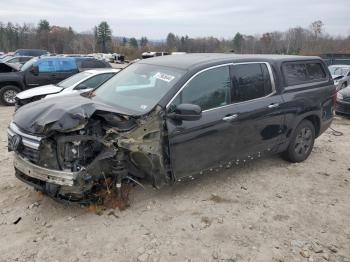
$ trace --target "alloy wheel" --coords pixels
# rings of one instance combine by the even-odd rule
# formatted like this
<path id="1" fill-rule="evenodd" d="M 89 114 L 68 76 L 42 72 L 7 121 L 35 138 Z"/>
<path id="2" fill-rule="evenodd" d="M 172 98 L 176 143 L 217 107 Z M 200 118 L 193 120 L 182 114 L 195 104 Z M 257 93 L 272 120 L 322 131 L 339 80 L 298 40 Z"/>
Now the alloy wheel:
<path id="1" fill-rule="evenodd" d="M 294 147 L 296 154 L 301 155 L 307 155 L 311 147 L 313 141 L 312 138 L 312 131 L 310 128 L 306 127 L 305 127 L 301 129 L 298 134 L 295 141 L 295 147 Z"/>
<path id="2" fill-rule="evenodd" d="M 14 104 L 15 102 L 15 98 L 17 94 L 17 92 L 13 90 L 6 90 L 3 94 L 4 101 L 9 104 Z"/>

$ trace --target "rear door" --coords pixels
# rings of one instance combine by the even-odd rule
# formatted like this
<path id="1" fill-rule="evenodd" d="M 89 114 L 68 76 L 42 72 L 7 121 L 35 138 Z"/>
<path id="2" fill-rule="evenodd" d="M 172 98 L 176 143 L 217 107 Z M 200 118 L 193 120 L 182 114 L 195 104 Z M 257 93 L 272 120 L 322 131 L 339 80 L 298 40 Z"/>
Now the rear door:
<path id="1" fill-rule="evenodd" d="M 52 79 L 53 83 L 57 83 L 65 79 L 78 72 L 78 69 L 74 59 L 72 58 L 58 58 L 54 60 L 55 62 L 55 72 Z"/>
<path id="2" fill-rule="evenodd" d="M 271 66 L 267 63 L 242 63 L 231 66 L 231 71 L 233 82 L 231 96 L 231 101 L 234 106 L 232 113 L 236 117 L 231 123 L 238 132 L 238 137 L 235 150 L 239 161 L 245 162 L 250 159 L 260 157 L 265 154 L 277 152 L 283 130 L 284 116 L 280 108 L 283 101 L 281 95 L 276 92 L 275 83 Z"/>

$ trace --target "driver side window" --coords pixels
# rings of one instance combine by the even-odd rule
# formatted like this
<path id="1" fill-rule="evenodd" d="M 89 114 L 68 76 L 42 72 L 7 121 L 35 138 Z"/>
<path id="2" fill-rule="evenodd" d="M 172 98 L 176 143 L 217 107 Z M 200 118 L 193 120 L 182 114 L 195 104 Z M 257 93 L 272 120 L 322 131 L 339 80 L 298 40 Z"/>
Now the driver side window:
<path id="1" fill-rule="evenodd" d="M 231 84 L 230 77 L 229 66 L 223 66 L 211 69 L 210 69 L 203 72 L 194 77 L 184 88 L 173 101 L 171 105 L 171 109 L 180 104 L 193 104 L 198 105 L 203 109 L 201 110 L 206 110 L 222 106 L 229 104 L 230 90 Z"/>

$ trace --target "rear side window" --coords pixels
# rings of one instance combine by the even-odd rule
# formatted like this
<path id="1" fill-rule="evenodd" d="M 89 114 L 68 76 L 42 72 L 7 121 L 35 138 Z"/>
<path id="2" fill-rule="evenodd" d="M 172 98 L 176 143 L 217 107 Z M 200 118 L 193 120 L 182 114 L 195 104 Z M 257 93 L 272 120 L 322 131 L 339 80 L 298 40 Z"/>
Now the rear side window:
<path id="1" fill-rule="evenodd" d="M 285 63 L 283 66 L 283 71 L 288 85 L 296 85 L 312 81 L 318 81 L 326 79 L 327 76 L 325 72 L 321 63 L 312 63 L 314 62 L 306 63 L 305 62 L 299 63 L 292 62 L 290 63 Z"/>
<path id="2" fill-rule="evenodd" d="M 303 63 L 285 63 L 283 67 L 285 76 L 287 81 L 288 85 L 295 85 L 307 82 L 307 76 L 306 65 Z"/>
<path id="3" fill-rule="evenodd" d="M 233 84 L 231 94 L 231 101 L 234 103 L 246 101 L 267 96 L 273 92 L 270 75 L 266 64 L 258 63 L 254 64 L 247 64 L 235 65 L 232 67 L 233 75 Z"/>
<path id="4" fill-rule="evenodd" d="M 220 67 L 207 70 L 201 73 L 192 79 L 173 102 L 172 105 L 176 105 L 185 103 L 190 104 L 195 104 L 200 106 L 202 110 L 206 110 L 225 105 L 229 103 L 230 77 L 229 66 L 224 66 Z"/>
<path id="5" fill-rule="evenodd" d="M 59 72 L 66 72 L 73 71 L 77 69 L 77 67 L 73 59 L 56 59 L 55 62 L 56 70 Z"/>
<path id="6" fill-rule="evenodd" d="M 321 80 L 326 78 L 326 74 L 321 64 L 319 63 L 307 63 L 306 66 L 308 74 L 310 80 Z"/>

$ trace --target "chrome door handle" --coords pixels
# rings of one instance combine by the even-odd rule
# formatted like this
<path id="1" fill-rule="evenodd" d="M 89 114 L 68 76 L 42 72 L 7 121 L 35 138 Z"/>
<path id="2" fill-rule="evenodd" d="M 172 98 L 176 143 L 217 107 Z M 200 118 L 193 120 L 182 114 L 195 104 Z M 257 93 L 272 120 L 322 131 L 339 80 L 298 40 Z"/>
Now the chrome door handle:
<path id="1" fill-rule="evenodd" d="M 270 108 L 270 109 L 279 107 L 279 104 L 277 103 L 273 103 L 275 104 L 271 104 L 267 107 L 269 108 Z"/>
<path id="2" fill-rule="evenodd" d="M 237 118 L 238 116 L 238 114 L 234 114 L 232 115 L 226 116 L 223 118 L 221 119 L 224 121 L 228 121 L 228 122 L 233 120 Z"/>
<path id="3" fill-rule="evenodd" d="M 180 127 L 176 127 L 174 131 L 175 135 L 176 134 L 183 132 L 185 129 L 186 128 Z"/>

